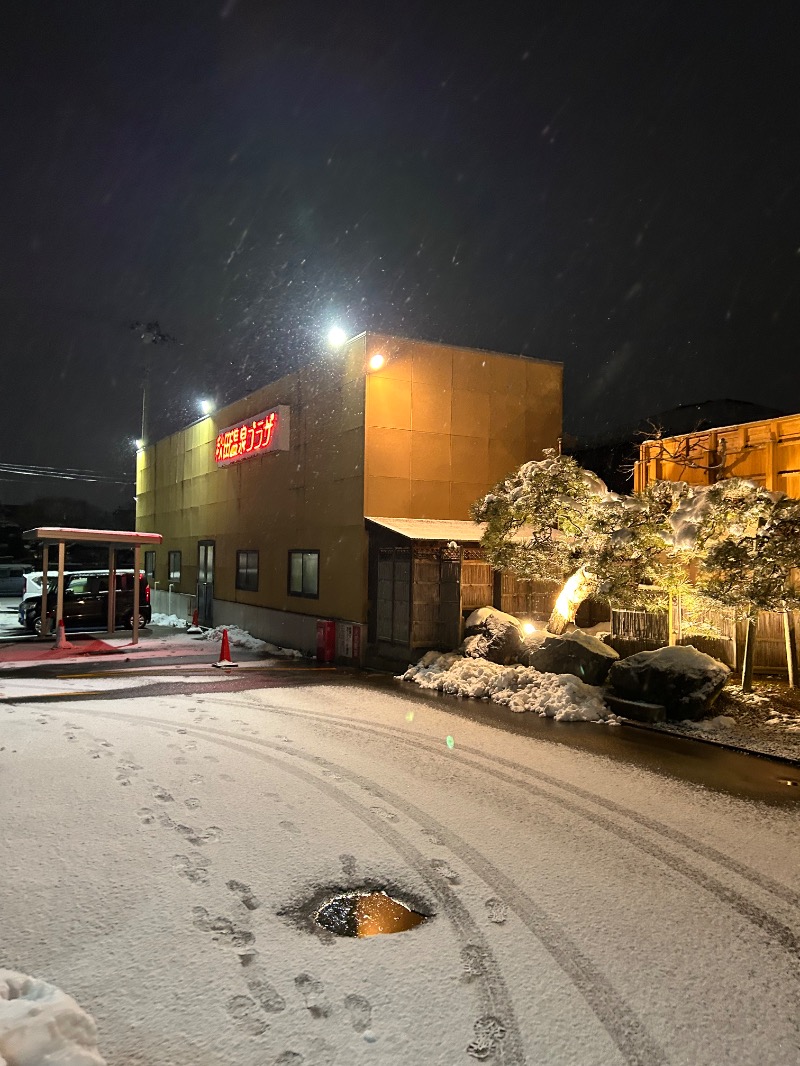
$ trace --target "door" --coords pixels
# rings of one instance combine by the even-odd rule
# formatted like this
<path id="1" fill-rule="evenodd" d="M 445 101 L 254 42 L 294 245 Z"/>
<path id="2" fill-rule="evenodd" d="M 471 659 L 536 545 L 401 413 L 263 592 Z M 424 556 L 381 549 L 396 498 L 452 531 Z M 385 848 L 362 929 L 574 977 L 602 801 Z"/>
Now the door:
<path id="1" fill-rule="evenodd" d="M 410 594 L 411 552 L 409 548 L 380 549 L 378 561 L 377 612 L 377 640 L 399 644 L 408 644 L 410 632 Z"/>
<path id="2" fill-rule="evenodd" d="M 214 555 L 215 543 L 211 541 L 200 541 L 198 545 L 198 573 L 197 596 L 198 621 L 201 626 L 213 627 L 213 593 L 214 571 Z"/>

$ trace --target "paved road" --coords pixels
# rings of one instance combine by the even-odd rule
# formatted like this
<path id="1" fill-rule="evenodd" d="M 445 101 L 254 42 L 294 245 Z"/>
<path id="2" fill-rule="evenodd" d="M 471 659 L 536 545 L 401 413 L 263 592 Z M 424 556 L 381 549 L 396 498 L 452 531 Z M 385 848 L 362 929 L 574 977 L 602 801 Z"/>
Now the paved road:
<path id="1" fill-rule="evenodd" d="M 507 1064 L 787 1064 L 800 1061 L 797 1013 L 800 918 L 798 806 L 789 788 L 762 801 L 699 786 L 645 765 L 480 722 L 446 701 L 427 699 L 383 683 L 275 674 L 261 681 L 227 678 L 160 680 L 158 693 L 0 706 L 0 820 L 10 831 L 1 892 L 5 962 L 56 981 L 96 1016 L 108 1062 L 309 1066 L 336 1063 L 456 1064 L 487 1060 Z M 418 928 L 398 935 L 352 940 L 314 931 L 308 914 L 327 892 L 381 886 L 432 917 Z"/>

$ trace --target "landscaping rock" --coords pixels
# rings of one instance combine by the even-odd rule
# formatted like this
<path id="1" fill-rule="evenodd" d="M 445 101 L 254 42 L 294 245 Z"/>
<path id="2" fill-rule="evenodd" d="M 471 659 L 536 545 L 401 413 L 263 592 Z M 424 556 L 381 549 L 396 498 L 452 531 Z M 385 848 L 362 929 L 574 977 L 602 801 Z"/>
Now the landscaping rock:
<path id="1" fill-rule="evenodd" d="M 474 611 L 467 619 L 465 626 L 465 638 L 460 650 L 465 657 L 482 658 L 501 665 L 506 665 L 518 662 L 524 646 L 524 636 L 520 621 L 514 617 L 489 606 Z"/>
<path id="2" fill-rule="evenodd" d="M 607 705 L 615 714 L 625 718 L 647 723 L 658 723 L 666 721 L 666 708 L 662 705 L 627 699 L 620 697 L 606 694 L 604 698 Z"/>
<path id="3" fill-rule="evenodd" d="M 596 637 L 578 631 L 574 631 L 561 636 L 547 636 L 539 647 L 528 654 L 526 664 L 540 671 L 561 674 L 573 674 L 589 685 L 596 686 L 603 684 L 612 666 L 619 658 L 618 653 Z"/>
<path id="4" fill-rule="evenodd" d="M 608 676 L 608 682 L 614 694 L 627 699 L 665 706 L 668 720 L 699 719 L 707 715 L 730 675 L 730 669 L 722 663 L 690 646 L 676 646 L 640 652 L 613 663 Z"/>

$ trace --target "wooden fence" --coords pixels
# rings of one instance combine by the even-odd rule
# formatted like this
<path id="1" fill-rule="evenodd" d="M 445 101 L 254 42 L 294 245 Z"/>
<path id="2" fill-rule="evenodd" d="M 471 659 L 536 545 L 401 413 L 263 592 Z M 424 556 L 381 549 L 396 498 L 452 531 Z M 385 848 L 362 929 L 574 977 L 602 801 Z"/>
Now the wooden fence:
<path id="1" fill-rule="evenodd" d="M 746 620 L 736 620 L 733 610 L 706 611 L 701 619 L 693 618 L 694 626 L 700 621 L 717 630 L 719 635 L 700 635 L 687 630 L 688 624 L 677 603 L 673 607 L 673 626 L 677 644 L 691 645 L 727 664 L 735 671 L 741 668 L 746 632 Z M 669 609 L 646 611 L 612 610 L 610 645 L 623 656 L 667 646 L 669 642 L 670 619 Z M 759 612 L 754 655 L 754 671 L 760 673 L 788 673 L 788 667 L 783 613 Z M 791 612 L 790 623 L 796 646 L 800 631 L 800 612 Z"/>

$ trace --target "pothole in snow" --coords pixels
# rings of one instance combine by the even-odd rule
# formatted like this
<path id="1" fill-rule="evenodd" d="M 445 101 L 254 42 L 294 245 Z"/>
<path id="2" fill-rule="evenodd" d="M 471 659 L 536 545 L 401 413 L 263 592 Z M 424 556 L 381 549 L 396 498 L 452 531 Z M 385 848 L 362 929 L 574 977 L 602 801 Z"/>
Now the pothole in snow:
<path id="1" fill-rule="evenodd" d="M 411 929 L 427 920 L 426 916 L 382 891 L 351 891 L 337 895 L 323 903 L 314 914 L 314 921 L 321 927 L 338 936 L 363 937 L 401 932 Z"/>

